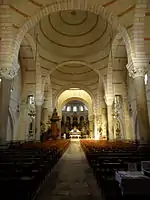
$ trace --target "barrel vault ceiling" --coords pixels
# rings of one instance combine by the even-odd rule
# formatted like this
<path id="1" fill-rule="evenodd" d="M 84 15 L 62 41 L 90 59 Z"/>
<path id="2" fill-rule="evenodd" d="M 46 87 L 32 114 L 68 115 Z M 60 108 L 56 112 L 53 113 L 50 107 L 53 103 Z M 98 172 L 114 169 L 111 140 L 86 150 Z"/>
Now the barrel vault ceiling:
<path id="1" fill-rule="evenodd" d="M 43 76 L 52 71 L 51 79 L 52 81 L 53 92 L 55 93 L 68 85 L 72 85 L 75 87 L 78 85 L 88 88 L 92 91 L 95 92 L 99 83 L 98 78 L 98 74 L 94 71 L 99 70 L 103 78 L 106 74 L 107 70 L 108 59 L 113 32 L 110 24 L 100 16 L 94 14 L 90 12 L 75 10 L 68 10 L 54 13 L 45 17 L 33 28 L 29 32 L 29 33 L 37 43 L 37 48 L 39 52 L 41 67 L 43 71 Z M 25 21 L 28 18 L 43 7 L 57 0 L 11 0 L 11 5 L 12 17 L 14 32 L 14 36 Z M 129 34 L 132 35 L 133 23 L 133 19 L 136 0 L 100 0 L 100 4 L 105 7 L 109 11 L 115 14 L 118 18 L 120 23 L 127 28 Z M 30 42 L 25 38 L 21 45 L 20 56 L 24 67 L 27 73 L 27 81 L 29 85 L 35 84 L 35 63 L 33 59 L 33 54 L 30 46 Z M 150 54 L 149 44 L 150 46 L 150 28 L 146 25 L 145 32 L 145 43 L 146 53 Z M 121 44 L 117 49 L 118 55 L 116 55 L 117 59 L 126 59 L 126 54 L 124 51 L 124 45 L 122 41 Z M 150 5 L 147 11 L 146 24 L 148 26 L 148 20 L 150 16 Z M 101 80 L 101 85 L 103 90 L 103 85 Z"/>

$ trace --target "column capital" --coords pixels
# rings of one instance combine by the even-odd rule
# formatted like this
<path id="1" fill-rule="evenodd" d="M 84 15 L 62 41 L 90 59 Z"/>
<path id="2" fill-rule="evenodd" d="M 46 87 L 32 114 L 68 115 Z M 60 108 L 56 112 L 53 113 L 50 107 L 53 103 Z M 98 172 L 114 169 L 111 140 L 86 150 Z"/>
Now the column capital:
<path id="1" fill-rule="evenodd" d="M 13 67 L 13 66 L 10 68 L 5 67 L 7 68 L 1 68 L 0 71 L 0 76 L 6 79 L 11 80 L 17 75 L 18 71 L 20 66 L 18 64 L 17 67 Z"/>
<path id="2" fill-rule="evenodd" d="M 132 61 L 125 66 L 127 67 L 129 74 L 129 76 L 133 78 L 133 79 L 139 77 L 144 77 L 148 70 L 148 63 L 146 58 L 144 59 L 140 59 L 142 58 L 138 59 L 137 58 L 135 59 L 133 60 L 135 61 Z"/>
<path id="3" fill-rule="evenodd" d="M 107 105 L 108 106 L 112 106 L 114 100 L 114 96 L 112 95 L 105 95 L 104 98 Z"/>

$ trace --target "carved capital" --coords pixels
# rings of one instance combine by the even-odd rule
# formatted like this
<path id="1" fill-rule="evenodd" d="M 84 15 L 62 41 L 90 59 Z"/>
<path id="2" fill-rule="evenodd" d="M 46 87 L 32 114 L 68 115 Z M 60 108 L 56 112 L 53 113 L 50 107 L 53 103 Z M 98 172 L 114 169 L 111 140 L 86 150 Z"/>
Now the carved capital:
<path id="1" fill-rule="evenodd" d="M 144 77 L 148 70 L 148 63 L 146 58 L 144 59 L 139 59 L 135 58 L 137 59 L 134 58 L 132 62 L 131 60 L 131 62 L 127 64 L 127 68 L 129 73 L 129 76 L 133 78 L 133 79 L 139 77 Z"/>
<path id="2" fill-rule="evenodd" d="M 5 67 L 0 69 L 0 76 L 6 79 L 11 80 L 17 75 L 19 67 L 21 66 L 17 65 L 16 66 L 9 68 Z"/>

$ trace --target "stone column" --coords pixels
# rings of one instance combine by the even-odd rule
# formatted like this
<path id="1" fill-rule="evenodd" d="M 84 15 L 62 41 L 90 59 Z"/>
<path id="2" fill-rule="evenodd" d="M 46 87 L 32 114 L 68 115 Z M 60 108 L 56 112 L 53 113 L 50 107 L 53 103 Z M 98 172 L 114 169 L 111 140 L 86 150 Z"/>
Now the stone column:
<path id="1" fill-rule="evenodd" d="M 28 111 L 27 98 L 26 98 L 22 99 L 22 100 L 19 107 L 20 107 L 19 121 L 18 125 L 19 123 L 18 132 L 16 138 L 13 139 L 18 140 L 26 140 L 27 138 L 28 133 L 27 129 L 28 125 Z"/>
<path id="2" fill-rule="evenodd" d="M 131 129 L 131 125 L 130 120 L 129 111 L 127 97 L 123 97 L 123 113 L 124 127 L 125 139 L 128 140 L 133 140 L 134 138 L 133 137 L 133 133 Z"/>
<path id="3" fill-rule="evenodd" d="M 134 85 L 136 94 L 136 98 L 137 114 L 139 126 L 140 138 L 140 142 L 141 144 L 145 144 L 150 143 L 150 136 L 149 119 L 148 115 L 147 100 L 145 87 L 144 76 L 136 76 L 138 77 L 134 77 Z"/>
<path id="4" fill-rule="evenodd" d="M 40 100 L 36 100 L 36 114 L 35 121 L 36 119 L 35 124 L 36 130 L 34 131 L 36 131 L 35 135 L 35 139 L 36 141 L 40 141 L 41 129 L 41 115 L 43 100 L 42 99 Z"/>
<path id="5" fill-rule="evenodd" d="M 113 126 L 113 122 L 112 113 L 113 115 L 112 110 L 113 100 L 113 96 L 106 95 L 105 98 L 105 99 L 107 106 L 107 113 L 108 127 L 108 134 L 109 140 L 114 140 Z"/>
<path id="6" fill-rule="evenodd" d="M 13 78 L 16 74 L 13 67 L 12 62 L 12 35 L 12 20 L 11 13 L 8 0 L 6 1 L 4 1 L 0 0 L 0 77 L 4 78 L 3 79 L 1 83 L 1 87 L 0 106 L 0 114 L 1 118 L 0 123 L 0 142 L 1 144 L 5 144 L 6 143 L 7 125 L 8 121 L 9 103 L 10 98 L 11 80 L 9 79 L 13 79 Z"/>
<path id="7" fill-rule="evenodd" d="M 101 109 L 102 111 L 101 110 L 102 117 L 102 136 L 103 138 L 107 138 L 107 108 L 103 108 Z"/>
<path id="8" fill-rule="evenodd" d="M 16 63 L 13 63 L 12 52 L 13 35 L 12 30 L 12 19 L 11 12 L 9 4 L 9 0 L 0 0 L 0 76 L 7 79 L 12 79 L 16 74 L 15 70 L 18 67 Z"/>
<path id="9" fill-rule="evenodd" d="M 48 117 L 48 108 L 43 107 L 42 109 L 42 113 L 41 120 L 45 125 L 47 129 Z"/>
<path id="10" fill-rule="evenodd" d="M 33 117 L 32 122 L 32 130 L 34 136 L 35 134 L 35 123 L 36 125 L 35 121 L 35 117 Z"/>
<path id="11" fill-rule="evenodd" d="M 12 84 L 11 80 L 8 80 L 3 78 L 1 82 L 0 95 L 0 114 L 1 118 L 0 123 L 0 144 L 4 144 L 6 143 L 7 129 L 8 118 L 9 110 L 10 97 L 11 91 L 11 82 Z"/>
<path id="12" fill-rule="evenodd" d="M 59 130 L 59 134 L 58 138 L 61 139 L 61 118 L 57 123 L 57 127 Z"/>
<path id="13" fill-rule="evenodd" d="M 92 139 L 94 136 L 94 129 L 93 116 L 91 113 L 88 117 L 89 121 L 89 134 Z"/>
<path id="14" fill-rule="evenodd" d="M 139 127 L 140 140 L 140 144 L 142 145 L 146 144 L 150 144 L 150 130 L 149 123 L 148 110 L 147 103 L 146 90 L 145 83 L 144 79 L 147 67 L 147 63 L 145 61 L 145 64 L 143 59 L 143 63 L 140 63 L 139 60 L 135 60 L 134 58 L 134 62 L 136 63 L 129 63 L 127 66 L 127 67 L 129 71 L 129 75 L 132 76 L 132 77 L 134 81 L 134 86 L 136 95 L 136 99 L 137 115 Z M 142 60 L 142 59 L 143 58 L 139 59 Z"/>

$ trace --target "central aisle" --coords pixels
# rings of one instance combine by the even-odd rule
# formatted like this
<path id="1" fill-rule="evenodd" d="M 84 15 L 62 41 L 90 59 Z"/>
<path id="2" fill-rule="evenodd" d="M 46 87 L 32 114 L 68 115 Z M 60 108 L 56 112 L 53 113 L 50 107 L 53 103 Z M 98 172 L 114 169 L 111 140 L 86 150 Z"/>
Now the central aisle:
<path id="1" fill-rule="evenodd" d="M 100 189 L 99 189 L 92 173 L 92 169 L 89 166 L 86 159 L 83 151 L 80 145 L 80 141 L 78 140 L 73 140 L 75 141 L 71 141 L 69 148 L 68 148 L 54 168 L 51 173 L 43 187 L 43 188 L 37 198 L 37 200 L 101 200 L 101 194 Z"/>

